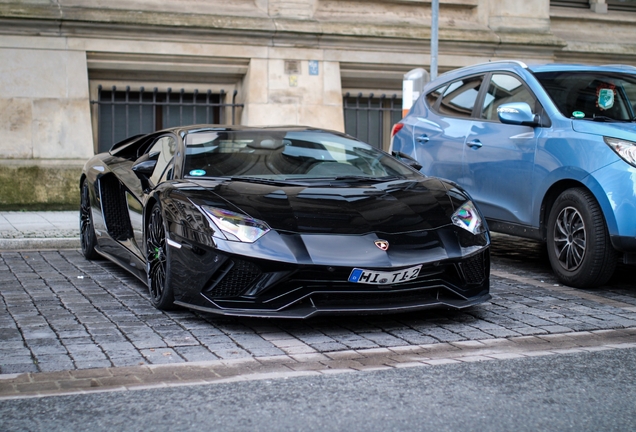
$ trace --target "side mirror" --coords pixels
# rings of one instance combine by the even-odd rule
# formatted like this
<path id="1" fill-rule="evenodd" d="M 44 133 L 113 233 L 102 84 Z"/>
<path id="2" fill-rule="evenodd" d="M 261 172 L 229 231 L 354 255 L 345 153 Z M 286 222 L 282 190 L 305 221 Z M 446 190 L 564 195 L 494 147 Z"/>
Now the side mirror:
<path id="1" fill-rule="evenodd" d="M 422 165 L 414 159 L 408 155 L 404 153 L 400 152 L 392 152 L 392 155 L 397 159 L 403 163 L 419 171 L 422 167 Z"/>
<path id="2" fill-rule="evenodd" d="M 498 118 L 502 123 L 506 124 L 521 125 L 534 127 L 539 125 L 538 116 L 535 115 L 529 105 L 524 102 L 514 102 L 500 105 L 497 109 Z"/>
<path id="3" fill-rule="evenodd" d="M 141 176 L 147 178 L 152 175 L 157 164 L 157 159 L 149 159 L 149 155 L 145 154 L 135 161 L 131 169 L 138 177 L 142 178 Z"/>

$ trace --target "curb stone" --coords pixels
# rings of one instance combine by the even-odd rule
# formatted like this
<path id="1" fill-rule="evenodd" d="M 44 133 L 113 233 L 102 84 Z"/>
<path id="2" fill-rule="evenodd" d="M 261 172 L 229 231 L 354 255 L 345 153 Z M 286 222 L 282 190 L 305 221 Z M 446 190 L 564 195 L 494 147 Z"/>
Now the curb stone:
<path id="1" fill-rule="evenodd" d="M 363 350 L 350 352 L 357 354 L 357 359 L 353 356 L 334 358 L 327 355 L 320 357 L 307 357 L 283 355 L 232 360 L 219 360 L 174 364 L 162 364 L 131 366 L 126 368 L 101 368 L 81 370 L 0 375 L 0 400 L 91 393 L 109 391 L 127 391 L 193 385 L 207 385 L 232 382 L 323 375 L 348 372 L 366 372 L 411 367 L 429 367 L 478 361 L 513 360 L 530 357 L 563 354 L 572 354 L 617 349 L 636 349 L 636 327 L 624 329 L 584 333 L 579 332 L 563 334 L 558 338 L 538 344 L 532 337 L 513 337 L 499 340 L 496 345 L 478 342 L 469 344 L 443 343 L 432 345 L 410 346 L 406 349 L 397 349 L 398 353 L 391 350 Z M 310 363 L 307 369 L 302 368 L 303 363 Z"/>

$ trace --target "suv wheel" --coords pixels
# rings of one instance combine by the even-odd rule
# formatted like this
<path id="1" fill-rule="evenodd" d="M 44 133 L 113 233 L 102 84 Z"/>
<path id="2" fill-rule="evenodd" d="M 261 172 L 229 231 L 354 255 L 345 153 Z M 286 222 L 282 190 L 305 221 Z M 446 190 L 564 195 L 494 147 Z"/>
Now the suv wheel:
<path id="1" fill-rule="evenodd" d="M 611 244 L 602 213 L 600 207 L 590 192 L 581 188 L 573 188 L 565 191 L 557 198 L 549 216 L 547 230 L 547 237 L 548 253 L 551 265 L 557 277 L 563 284 L 579 288 L 591 288 L 605 284 L 611 277 L 616 267 L 617 255 Z"/>

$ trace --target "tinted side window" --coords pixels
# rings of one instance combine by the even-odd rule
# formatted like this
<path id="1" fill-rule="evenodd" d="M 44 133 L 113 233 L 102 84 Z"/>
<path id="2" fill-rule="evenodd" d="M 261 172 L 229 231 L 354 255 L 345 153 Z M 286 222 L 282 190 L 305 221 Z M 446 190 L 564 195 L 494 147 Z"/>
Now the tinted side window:
<path id="1" fill-rule="evenodd" d="M 155 186 L 161 181 L 165 180 L 167 178 L 161 176 L 167 171 L 166 169 L 172 160 L 176 149 L 176 140 L 171 136 L 165 136 L 156 141 L 148 152 L 151 159 L 157 158 L 157 164 L 150 179 Z"/>
<path id="2" fill-rule="evenodd" d="M 626 82 L 622 85 L 624 90 L 628 100 L 629 100 L 629 104 L 631 107 L 631 117 L 633 118 L 636 113 L 636 84 L 628 82 Z"/>
<path id="3" fill-rule="evenodd" d="M 471 117 L 484 76 L 469 77 L 449 84 L 444 91 L 438 108 L 438 112 L 444 115 L 467 118 Z"/>
<path id="4" fill-rule="evenodd" d="M 525 87 L 520 79 L 514 76 L 506 74 L 493 74 L 490 80 L 488 90 L 485 96 L 481 113 L 481 118 L 484 119 L 498 121 L 497 108 L 503 104 L 513 102 L 524 102 L 528 104 L 534 112 L 536 108 L 536 99 L 532 93 Z"/>

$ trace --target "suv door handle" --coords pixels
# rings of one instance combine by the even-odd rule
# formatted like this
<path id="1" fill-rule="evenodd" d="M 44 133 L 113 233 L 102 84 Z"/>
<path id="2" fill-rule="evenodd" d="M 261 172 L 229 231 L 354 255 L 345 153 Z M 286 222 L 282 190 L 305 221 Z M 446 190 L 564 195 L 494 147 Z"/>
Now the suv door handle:
<path id="1" fill-rule="evenodd" d="M 477 139 L 465 143 L 465 144 L 474 149 L 481 148 L 483 144 Z"/>
<path id="2" fill-rule="evenodd" d="M 422 134 L 416 138 L 417 141 L 421 143 L 428 142 L 430 139 L 426 134 Z"/>

